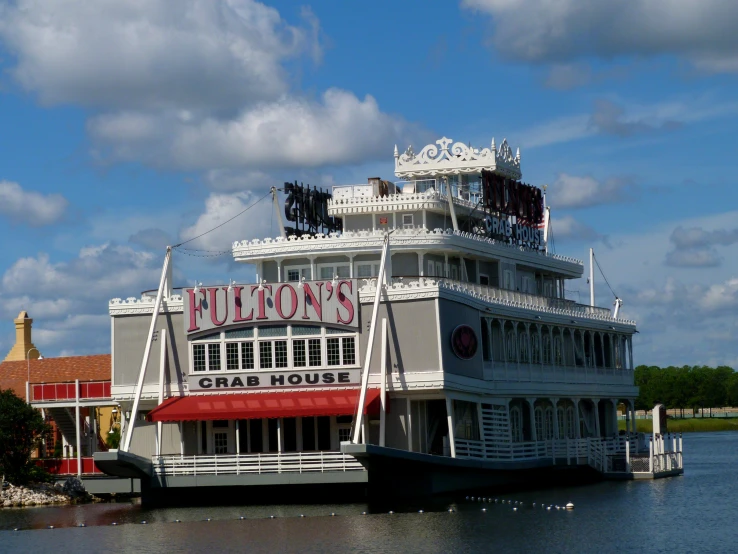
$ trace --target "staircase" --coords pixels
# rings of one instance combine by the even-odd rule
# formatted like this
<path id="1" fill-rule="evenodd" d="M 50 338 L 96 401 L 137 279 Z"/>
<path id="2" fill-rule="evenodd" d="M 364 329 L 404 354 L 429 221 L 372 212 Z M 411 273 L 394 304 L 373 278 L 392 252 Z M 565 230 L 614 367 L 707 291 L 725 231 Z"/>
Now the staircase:
<path id="1" fill-rule="evenodd" d="M 68 408 L 57 407 L 55 408 L 44 408 L 54 420 L 65 439 L 67 443 L 73 446 L 76 452 L 77 448 L 75 418 L 73 412 Z M 83 442 L 81 453 L 84 456 L 88 446 Z M 80 429 L 81 436 L 84 436 L 84 429 Z"/>

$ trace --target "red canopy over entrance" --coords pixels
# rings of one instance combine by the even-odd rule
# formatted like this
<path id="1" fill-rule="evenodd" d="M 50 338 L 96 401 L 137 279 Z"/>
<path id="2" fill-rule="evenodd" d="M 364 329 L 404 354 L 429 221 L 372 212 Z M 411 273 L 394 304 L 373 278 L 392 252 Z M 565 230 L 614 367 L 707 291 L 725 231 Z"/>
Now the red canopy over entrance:
<path id="1" fill-rule="evenodd" d="M 337 415 L 355 415 L 360 393 L 359 389 L 342 390 L 237 394 L 212 394 L 169 398 L 146 415 L 149 421 L 160 422 L 217 420 L 328 416 Z M 375 415 L 379 413 L 379 401 L 380 391 L 376 389 L 367 389 L 364 414 Z"/>

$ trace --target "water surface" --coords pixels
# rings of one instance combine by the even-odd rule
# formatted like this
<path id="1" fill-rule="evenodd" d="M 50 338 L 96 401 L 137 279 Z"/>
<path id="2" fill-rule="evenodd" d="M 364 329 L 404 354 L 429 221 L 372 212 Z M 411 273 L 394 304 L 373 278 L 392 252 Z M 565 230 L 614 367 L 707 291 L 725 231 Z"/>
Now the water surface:
<path id="1" fill-rule="evenodd" d="M 525 505 L 515 512 L 510 505 L 474 502 L 462 496 L 446 498 L 425 506 L 398 506 L 392 515 L 363 504 L 323 505 L 292 505 L 147 509 L 134 502 L 0 510 L 0 552 L 113 552 L 118 553 L 189 552 L 213 554 L 217 552 L 486 552 L 710 552 L 738 552 L 738 432 L 685 434 L 685 476 L 655 481 L 610 482 L 505 495 L 505 499 L 521 501 Z M 570 501 L 577 507 L 573 511 L 533 508 L 531 502 L 563 505 Z"/>

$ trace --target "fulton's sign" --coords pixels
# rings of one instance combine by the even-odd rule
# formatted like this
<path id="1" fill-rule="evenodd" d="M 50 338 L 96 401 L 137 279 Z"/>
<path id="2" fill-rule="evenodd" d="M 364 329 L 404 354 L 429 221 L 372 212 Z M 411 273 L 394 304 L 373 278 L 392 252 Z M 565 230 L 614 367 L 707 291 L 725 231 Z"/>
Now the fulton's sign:
<path id="1" fill-rule="evenodd" d="M 236 325 L 259 325 L 265 323 L 306 323 L 333 324 L 358 327 L 358 294 L 354 280 L 341 280 L 337 281 L 314 281 L 298 283 L 275 283 L 256 285 L 219 286 L 185 289 L 183 296 L 184 301 L 185 329 L 188 334 Z"/>

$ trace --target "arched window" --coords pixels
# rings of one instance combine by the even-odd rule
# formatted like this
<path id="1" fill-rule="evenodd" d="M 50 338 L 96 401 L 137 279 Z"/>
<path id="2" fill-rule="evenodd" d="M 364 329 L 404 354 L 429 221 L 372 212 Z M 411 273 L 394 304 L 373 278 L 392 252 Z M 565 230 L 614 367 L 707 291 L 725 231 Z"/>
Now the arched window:
<path id="1" fill-rule="evenodd" d="M 522 417 L 521 411 L 519 406 L 515 406 L 510 409 L 510 418 L 511 438 L 513 442 L 523 442 Z"/>
<path id="2" fill-rule="evenodd" d="M 554 437 L 554 423 L 553 419 L 554 415 L 553 406 L 548 406 L 545 410 L 545 436 L 546 440 L 552 440 Z"/>
<path id="3" fill-rule="evenodd" d="M 545 440 L 545 422 L 542 407 L 537 406 L 534 411 L 536 435 L 537 440 Z"/>
<path id="4" fill-rule="evenodd" d="M 536 332 L 532 332 L 531 339 L 532 362 L 537 364 L 540 363 L 541 343 L 541 338 L 536 329 Z"/>
<path id="5" fill-rule="evenodd" d="M 516 338 L 514 330 L 509 330 L 506 335 L 506 354 L 508 362 L 513 362 L 517 361 L 516 350 Z"/>
<path id="6" fill-rule="evenodd" d="M 544 329 L 543 333 L 543 364 L 551 364 L 551 338 L 546 329 Z"/>
<path id="7" fill-rule="evenodd" d="M 567 436 L 567 423 L 565 417 L 565 410 L 563 406 L 559 406 L 557 409 L 557 419 L 559 434 L 559 438 Z"/>
<path id="8" fill-rule="evenodd" d="M 570 439 L 574 439 L 576 436 L 576 424 L 575 411 L 574 406 L 569 405 L 566 410 L 566 415 L 567 427 L 566 425 L 567 432 L 566 436 Z"/>
<path id="9" fill-rule="evenodd" d="M 520 357 L 520 362 L 525 363 L 529 362 L 529 356 L 527 334 L 525 331 L 520 331 L 518 337 L 519 341 Z"/>
<path id="10" fill-rule="evenodd" d="M 563 346 L 561 336 L 554 336 L 554 363 L 559 366 L 563 365 Z"/>

